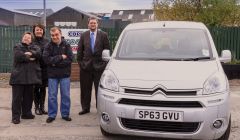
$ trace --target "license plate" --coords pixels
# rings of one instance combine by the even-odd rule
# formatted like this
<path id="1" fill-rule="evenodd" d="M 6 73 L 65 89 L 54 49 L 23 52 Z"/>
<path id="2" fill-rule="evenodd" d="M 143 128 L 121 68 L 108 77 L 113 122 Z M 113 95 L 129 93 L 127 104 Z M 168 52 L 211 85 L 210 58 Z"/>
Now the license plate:
<path id="1" fill-rule="evenodd" d="M 182 122 L 183 120 L 183 112 L 179 111 L 167 111 L 151 110 L 136 110 L 135 113 L 135 119 L 148 120 L 166 121 L 173 121 Z"/>

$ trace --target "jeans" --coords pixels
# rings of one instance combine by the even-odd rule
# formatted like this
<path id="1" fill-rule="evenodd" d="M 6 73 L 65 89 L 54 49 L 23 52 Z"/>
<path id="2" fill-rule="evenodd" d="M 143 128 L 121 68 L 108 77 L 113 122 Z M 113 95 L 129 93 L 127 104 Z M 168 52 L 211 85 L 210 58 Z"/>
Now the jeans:
<path id="1" fill-rule="evenodd" d="M 70 112 L 70 103 L 71 105 L 70 96 L 70 79 L 69 77 L 67 78 L 57 78 L 51 79 L 53 78 L 48 79 L 48 116 L 52 118 L 55 118 L 57 114 L 58 110 L 58 103 L 57 99 L 58 91 L 58 86 L 60 82 L 61 103 L 60 108 L 62 118 L 63 117 L 68 117 Z"/>

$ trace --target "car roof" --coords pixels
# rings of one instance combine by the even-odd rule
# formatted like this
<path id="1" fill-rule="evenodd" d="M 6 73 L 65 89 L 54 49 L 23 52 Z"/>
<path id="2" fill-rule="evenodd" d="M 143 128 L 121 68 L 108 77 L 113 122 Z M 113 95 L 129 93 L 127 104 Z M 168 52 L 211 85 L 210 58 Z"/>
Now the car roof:
<path id="1" fill-rule="evenodd" d="M 206 29 L 206 27 L 203 23 L 199 22 L 183 21 L 157 21 L 153 22 L 147 22 L 133 23 L 128 25 L 125 29 L 125 30 L 140 29 L 146 29 L 163 28 L 181 28 L 198 29 Z"/>

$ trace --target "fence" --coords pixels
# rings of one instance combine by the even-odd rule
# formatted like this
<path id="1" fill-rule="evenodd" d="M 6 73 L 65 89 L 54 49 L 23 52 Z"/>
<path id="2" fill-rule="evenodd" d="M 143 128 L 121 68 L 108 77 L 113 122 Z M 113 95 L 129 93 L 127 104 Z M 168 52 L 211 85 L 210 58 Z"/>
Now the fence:
<path id="1" fill-rule="evenodd" d="M 238 27 L 209 27 L 209 29 L 211 33 L 216 47 L 219 55 L 220 55 L 221 51 L 222 50 L 226 49 L 230 50 L 232 54 L 232 58 L 235 59 L 240 60 L 240 28 Z"/>
<path id="2" fill-rule="evenodd" d="M 10 72 L 12 67 L 13 58 L 12 54 L 13 48 L 14 45 L 20 41 L 22 33 L 26 31 L 32 31 L 32 27 L 28 26 L 20 26 L 16 27 L 12 26 L 0 26 L 0 73 Z M 240 28 L 236 27 L 210 27 L 209 29 L 213 37 L 217 50 L 220 55 L 221 51 L 222 50 L 227 49 L 231 50 L 234 59 L 236 59 L 240 60 Z M 113 49 L 119 36 L 121 32 L 121 30 L 109 29 L 101 29 L 108 33 L 111 47 L 111 49 Z M 47 38 L 49 38 L 49 31 L 50 27 L 47 27 L 46 32 Z"/>
<path id="3" fill-rule="evenodd" d="M 16 27 L 12 26 L 0 26 L 0 73 L 3 73 L 10 72 L 12 68 L 13 58 L 13 47 L 15 44 L 20 42 L 22 34 L 26 31 L 32 31 L 32 27 L 28 26 L 20 26 Z M 107 32 L 109 36 L 110 44 L 111 49 L 113 49 L 119 36 L 121 32 L 121 30 L 109 29 L 101 29 L 106 32 Z M 49 38 L 50 38 L 49 33 L 51 27 L 47 27 L 46 30 L 46 37 Z M 77 28 L 76 26 L 75 28 Z"/>

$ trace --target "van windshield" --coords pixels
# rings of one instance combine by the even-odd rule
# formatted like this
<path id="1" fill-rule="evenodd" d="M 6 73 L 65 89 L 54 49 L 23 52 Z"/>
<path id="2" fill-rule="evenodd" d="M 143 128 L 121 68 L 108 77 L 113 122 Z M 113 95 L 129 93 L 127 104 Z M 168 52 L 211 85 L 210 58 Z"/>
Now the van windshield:
<path id="1" fill-rule="evenodd" d="M 169 60 L 194 61 L 206 59 L 210 59 L 212 57 L 212 53 L 210 47 L 209 40 L 206 31 L 199 29 L 142 29 L 140 30 L 130 30 L 125 32 L 121 41 L 120 46 L 117 52 L 117 59 L 126 59 L 133 60 L 131 59 L 140 60 Z"/>

